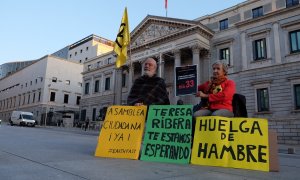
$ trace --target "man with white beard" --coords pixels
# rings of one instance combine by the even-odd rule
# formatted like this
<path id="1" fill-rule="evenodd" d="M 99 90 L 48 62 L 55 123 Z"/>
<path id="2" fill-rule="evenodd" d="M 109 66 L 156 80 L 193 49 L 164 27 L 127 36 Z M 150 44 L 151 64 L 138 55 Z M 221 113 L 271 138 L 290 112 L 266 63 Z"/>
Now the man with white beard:
<path id="1" fill-rule="evenodd" d="M 166 85 L 164 79 L 160 78 L 161 77 L 156 76 L 157 65 L 156 61 L 152 58 L 147 58 L 144 65 L 144 75 L 135 80 L 135 81 L 131 89 L 127 99 L 127 104 L 130 105 L 140 106 L 141 105 L 169 105 L 170 103 L 168 96 L 168 93 L 166 89 Z"/>

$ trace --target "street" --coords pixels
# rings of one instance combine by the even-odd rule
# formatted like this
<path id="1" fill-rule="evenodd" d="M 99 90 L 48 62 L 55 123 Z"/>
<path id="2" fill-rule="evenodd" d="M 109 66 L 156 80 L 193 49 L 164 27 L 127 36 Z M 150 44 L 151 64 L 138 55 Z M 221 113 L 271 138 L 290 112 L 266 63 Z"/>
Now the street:
<path id="1" fill-rule="evenodd" d="M 283 179 L 299 179 L 300 175 L 300 154 L 291 154 L 279 153 L 280 165 L 280 172 L 265 172 L 240 169 L 190 165 L 185 165 L 161 163 L 148 162 L 137 160 L 116 159 L 102 158 L 94 157 L 94 152 L 97 144 L 98 132 L 90 130 L 86 131 L 80 129 L 51 127 L 29 127 L 9 126 L 2 123 L 0 130 L 0 180 L 30 179 L 35 180 L 44 179 L 42 180 L 75 179 L 164 179 L 174 179 L 178 180 L 189 179 Z"/>

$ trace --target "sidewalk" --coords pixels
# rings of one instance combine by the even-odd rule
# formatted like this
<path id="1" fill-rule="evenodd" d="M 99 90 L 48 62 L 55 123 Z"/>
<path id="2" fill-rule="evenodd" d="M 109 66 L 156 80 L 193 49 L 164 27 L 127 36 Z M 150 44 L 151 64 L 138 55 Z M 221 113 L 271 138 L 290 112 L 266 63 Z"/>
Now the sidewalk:
<path id="1" fill-rule="evenodd" d="M 49 126 L 35 126 L 38 128 L 43 128 L 56 131 L 70 132 L 71 133 L 82 134 L 95 136 L 99 136 L 100 130 L 90 129 L 89 128 L 86 132 L 84 129 L 73 127 L 69 128 L 65 127 Z M 292 145 L 282 144 L 278 144 L 278 153 L 283 154 L 287 154 L 300 155 L 300 145 Z"/>
<path id="2" fill-rule="evenodd" d="M 282 144 L 278 144 L 278 153 L 287 154 L 289 154 L 300 155 L 300 145 L 290 145 Z"/>
<path id="3" fill-rule="evenodd" d="M 91 129 L 87 129 L 86 131 L 83 129 L 75 127 L 66 127 L 50 126 L 41 126 L 37 125 L 36 128 L 42 128 L 55 131 L 70 132 L 70 133 L 83 134 L 88 135 L 99 136 L 99 132 L 100 132 L 99 130 Z"/>

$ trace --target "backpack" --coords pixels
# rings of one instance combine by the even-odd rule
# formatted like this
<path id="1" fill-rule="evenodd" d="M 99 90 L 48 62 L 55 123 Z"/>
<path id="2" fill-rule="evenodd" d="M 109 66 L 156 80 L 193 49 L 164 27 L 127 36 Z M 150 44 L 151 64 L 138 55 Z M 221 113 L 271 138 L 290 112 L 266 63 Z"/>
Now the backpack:
<path id="1" fill-rule="evenodd" d="M 232 102 L 234 117 L 248 117 L 246 105 L 246 97 L 244 95 L 238 94 L 234 94 Z"/>

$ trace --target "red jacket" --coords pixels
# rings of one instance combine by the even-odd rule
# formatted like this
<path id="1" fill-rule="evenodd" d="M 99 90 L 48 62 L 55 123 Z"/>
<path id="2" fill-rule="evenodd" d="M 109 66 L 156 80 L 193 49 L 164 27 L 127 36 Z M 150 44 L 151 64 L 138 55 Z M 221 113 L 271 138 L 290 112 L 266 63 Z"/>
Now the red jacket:
<path id="1" fill-rule="evenodd" d="M 210 96 L 208 97 L 209 105 L 209 109 L 211 110 L 226 109 L 232 112 L 233 111 L 232 104 L 233 95 L 235 94 L 235 85 L 234 81 L 227 79 L 227 80 L 220 84 L 220 86 L 217 86 L 213 93 L 208 95 Z M 205 83 L 198 86 L 198 91 L 201 91 L 205 93 L 208 89 L 209 81 L 205 82 Z"/>

